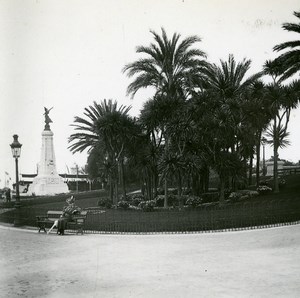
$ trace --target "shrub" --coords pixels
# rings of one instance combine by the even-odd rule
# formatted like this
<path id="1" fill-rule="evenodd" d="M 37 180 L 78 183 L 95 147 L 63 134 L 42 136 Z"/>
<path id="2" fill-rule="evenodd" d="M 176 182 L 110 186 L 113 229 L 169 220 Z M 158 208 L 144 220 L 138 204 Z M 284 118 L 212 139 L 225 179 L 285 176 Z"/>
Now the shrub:
<path id="1" fill-rule="evenodd" d="M 140 202 L 145 200 L 144 195 L 140 194 L 133 194 L 129 196 L 129 200 L 130 204 L 134 206 L 138 206 Z"/>
<path id="2" fill-rule="evenodd" d="M 151 200 L 147 201 L 141 201 L 138 206 L 138 207 L 142 209 L 142 211 L 148 212 L 153 211 L 155 206 L 156 206 L 156 201 L 154 200 Z"/>
<path id="3" fill-rule="evenodd" d="M 231 202 L 236 202 L 240 200 L 242 196 L 242 193 L 235 192 L 231 192 L 228 198 Z"/>
<path id="4" fill-rule="evenodd" d="M 161 207 L 165 206 L 164 205 L 164 195 L 159 195 L 155 198 L 156 206 Z"/>
<path id="5" fill-rule="evenodd" d="M 207 192 L 209 193 L 205 193 L 201 194 L 201 199 L 202 197 L 203 203 L 206 203 L 215 202 L 219 201 L 219 192 Z"/>
<path id="6" fill-rule="evenodd" d="M 225 200 L 229 199 L 230 194 L 232 193 L 232 189 L 226 188 L 224 191 L 224 196 Z"/>
<path id="7" fill-rule="evenodd" d="M 265 185 L 262 185 L 258 187 L 257 190 L 260 195 L 264 195 L 268 194 L 272 192 L 272 188 L 269 187 Z"/>
<path id="8" fill-rule="evenodd" d="M 253 198 L 258 196 L 259 194 L 259 192 L 257 191 L 249 191 L 248 195 L 249 195 L 250 198 Z"/>
<path id="9" fill-rule="evenodd" d="M 126 209 L 124 210 L 128 209 L 130 205 L 128 201 L 122 200 L 118 202 L 116 206 L 117 208 L 122 209 Z"/>
<path id="10" fill-rule="evenodd" d="M 177 195 L 169 194 L 167 198 L 168 206 L 175 206 L 179 204 L 178 201 L 178 197 Z M 165 196 L 163 195 L 159 195 L 155 198 L 156 206 L 160 207 L 164 207 L 164 200 Z"/>
<path id="11" fill-rule="evenodd" d="M 260 194 L 259 193 L 258 191 L 246 190 L 240 190 L 236 192 L 233 192 L 230 194 L 228 199 L 232 202 L 242 201 L 256 197 Z"/>
<path id="12" fill-rule="evenodd" d="M 281 188 L 281 189 L 285 187 L 286 185 L 286 180 L 282 178 L 280 178 L 279 181 L 279 188 Z"/>
<path id="13" fill-rule="evenodd" d="M 186 201 L 189 197 L 188 195 L 182 195 L 179 199 L 179 196 L 177 195 L 170 194 L 167 199 L 168 203 L 168 206 L 171 207 L 179 206 L 180 198 L 182 201 L 183 205 L 184 205 Z M 155 199 L 157 208 L 158 207 L 164 207 L 164 195 L 158 195 Z"/>
<path id="14" fill-rule="evenodd" d="M 97 203 L 97 206 L 101 207 L 108 208 L 108 209 L 112 207 L 112 202 L 107 198 L 100 198 Z"/>
<path id="15" fill-rule="evenodd" d="M 200 205 L 203 201 L 202 198 L 201 198 L 197 196 L 190 196 L 186 201 L 186 205 L 190 206 L 191 207 L 196 207 Z"/>
<path id="16" fill-rule="evenodd" d="M 168 206 L 178 206 L 179 204 L 178 196 L 172 193 L 168 195 L 168 200 L 167 198 L 168 202 Z"/>

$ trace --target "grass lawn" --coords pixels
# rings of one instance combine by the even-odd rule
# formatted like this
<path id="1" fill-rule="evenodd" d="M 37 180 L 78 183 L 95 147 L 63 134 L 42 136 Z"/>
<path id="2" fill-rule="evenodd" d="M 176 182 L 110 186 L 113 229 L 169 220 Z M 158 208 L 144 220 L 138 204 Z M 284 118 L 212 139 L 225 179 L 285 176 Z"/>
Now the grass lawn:
<path id="1" fill-rule="evenodd" d="M 90 230 L 112 232 L 130 232 L 189 231 L 193 231 L 253 226 L 274 224 L 280 222 L 295 221 L 300 219 L 300 175 L 292 175 L 285 178 L 287 182 L 285 187 L 277 194 L 270 194 L 254 198 L 250 201 L 231 204 L 228 204 L 221 208 L 217 206 L 209 209 L 198 209 L 184 211 L 172 210 L 160 210 L 153 212 L 145 212 L 134 210 L 106 209 L 105 213 L 97 214 L 89 214 L 86 223 L 86 229 Z M 45 198 L 39 198 L 29 201 L 24 201 L 21 211 L 25 224 L 35 226 L 35 216 L 45 214 L 49 210 L 61 210 L 65 204 L 65 200 L 69 195 L 58 196 Z M 91 192 L 75 194 L 76 200 L 76 204 L 83 209 L 90 207 L 96 207 L 100 197 L 107 197 L 107 191 L 98 191 L 96 192 Z M 0 215 L 3 221 L 13 222 L 13 211 Z"/>

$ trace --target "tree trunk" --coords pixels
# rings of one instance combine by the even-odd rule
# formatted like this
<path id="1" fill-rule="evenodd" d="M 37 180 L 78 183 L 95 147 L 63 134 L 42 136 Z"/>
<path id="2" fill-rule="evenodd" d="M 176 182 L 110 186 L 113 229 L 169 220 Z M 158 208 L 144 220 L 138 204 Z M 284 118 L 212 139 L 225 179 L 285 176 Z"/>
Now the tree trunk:
<path id="1" fill-rule="evenodd" d="M 273 169 L 274 185 L 274 193 L 278 193 L 279 192 L 278 175 L 278 146 L 277 142 L 278 141 L 274 142 L 274 162 Z"/>
<path id="2" fill-rule="evenodd" d="M 278 193 L 279 192 L 278 177 L 278 155 L 279 139 L 279 135 L 277 134 L 278 130 L 277 129 L 277 124 L 276 117 L 275 115 L 274 122 L 273 141 L 273 145 L 274 161 L 273 168 L 274 190 L 273 188 L 274 193 Z"/>
<path id="3" fill-rule="evenodd" d="M 167 177 L 165 177 L 164 186 L 164 208 L 167 208 L 168 206 L 168 200 L 167 202 L 168 194 L 168 186 Z"/>
<path id="4" fill-rule="evenodd" d="M 120 164 L 120 175 L 121 185 L 122 189 L 123 199 L 126 199 L 126 188 L 125 183 L 124 170 L 124 166 L 123 159 L 121 159 Z"/>
<path id="5" fill-rule="evenodd" d="M 145 195 L 145 179 L 143 178 L 140 179 L 141 187 L 141 192 L 144 197 Z"/>
<path id="6" fill-rule="evenodd" d="M 258 187 L 260 183 L 260 151 L 261 135 L 261 131 L 258 136 L 257 142 L 256 145 L 256 153 L 257 157 L 256 166 L 256 187 Z"/>
<path id="7" fill-rule="evenodd" d="M 179 207 L 181 210 L 183 206 L 182 195 L 182 177 L 180 171 L 178 173 L 178 193 L 177 191 L 179 203 Z"/>
<path id="8" fill-rule="evenodd" d="M 148 175 L 147 192 L 147 198 L 148 200 L 152 200 L 153 196 L 152 198 L 152 179 L 153 179 L 150 171 L 148 169 L 148 173 L 147 177 Z"/>
<path id="9" fill-rule="evenodd" d="M 113 183 L 112 174 L 109 174 L 109 193 L 110 201 L 114 203 L 115 203 L 114 196 L 113 187 Z"/>
<path id="10" fill-rule="evenodd" d="M 248 181 L 248 185 L 252 185 L 252 181 L 253 167 L 253 156 L 250 157 L 249 168 L 249 172 Z"/>
<path id="11" fill-rule="evenodd" d="M 153 198 L 156 198 L 157 196 L 158 181 L 158 177 L 157 172 L 155 169 L 153 172 Z"/>
<path id="12" fill-rule="evenodd" d="M 168 179 L 167 170 L 165 174 L 164 188 L 165 192 L 164 203 L 164 208 L 167 208 L 168 206 Z M 165 153 L 167 157 L 168 154 L 168 139 L 165 135 Z"/>
<path id="13" fill-rule="evenodd" d="M 220 206 L 224 205 L 225 197 L 224 195 L 225 191 L 225 181 L 224 177 L 220 176 L 220 191 L 219 204 Z"/>

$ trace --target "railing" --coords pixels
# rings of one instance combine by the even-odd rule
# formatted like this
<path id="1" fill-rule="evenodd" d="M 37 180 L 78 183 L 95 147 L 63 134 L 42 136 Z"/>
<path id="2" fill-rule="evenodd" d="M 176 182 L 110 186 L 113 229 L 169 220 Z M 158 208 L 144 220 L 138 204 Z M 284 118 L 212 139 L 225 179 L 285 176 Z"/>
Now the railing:
<path id="1" fill-rule="evenodd" d="M 134 210 L 124 210 L 114 209 L 89 211 L 84 229 L 88 233 L 145 233 L 168 232 L 178 232 L 182 233 L 189 232 L 249 228 L 261 226 L 270 226 L 285 223 L 300 221 L 300 201 L 296 199 L 289 200 L 280 200 L 238 203 L 229 205 L 222 206 L 206 207 L 182 211 L 176 210 L 165 210 L 163 209 L 152 212 L 145 212 Z M 21 221 L 23 225 L 36 226 L 36 215 L 46 214 L 47 210 L 39 208 L 31 207 L 21 208 L 20 213 Z M 6 222 L 12 223 L 15 215 L 13 210 L 0 215 L 0 220 Z"/>
<path id="2" fill-rule="evenodd" d="M 283 176 L 287 175 L 300 174 L 300 167 L 291 167 L 293 168 L 289 168 L 279 169 L 278 172 L 279 175 L 285 175 Z"/>

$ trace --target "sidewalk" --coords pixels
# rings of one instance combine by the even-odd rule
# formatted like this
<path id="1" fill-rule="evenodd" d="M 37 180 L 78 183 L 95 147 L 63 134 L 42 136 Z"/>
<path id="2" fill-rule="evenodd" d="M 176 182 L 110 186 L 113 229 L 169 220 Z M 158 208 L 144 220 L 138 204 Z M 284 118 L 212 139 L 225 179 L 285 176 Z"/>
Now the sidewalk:
<path id="1" fill-rule="evenodd" d="M 299 278 L 300 274 L 300 225 L 258 230 L 206 234 L 124 235 L 102 235 L 96 234 L 59 236 L 55 233 L 49 235 L 28 229 L 19 229 L 1 225 L 0 230 L 1 243 L 0 248 L 0 297 L 8 297 L 111 297 L 123 298 L 132 297 L 170 297 L 174 298 L 195 297 L 298 297 L 300 292 Z"/>

